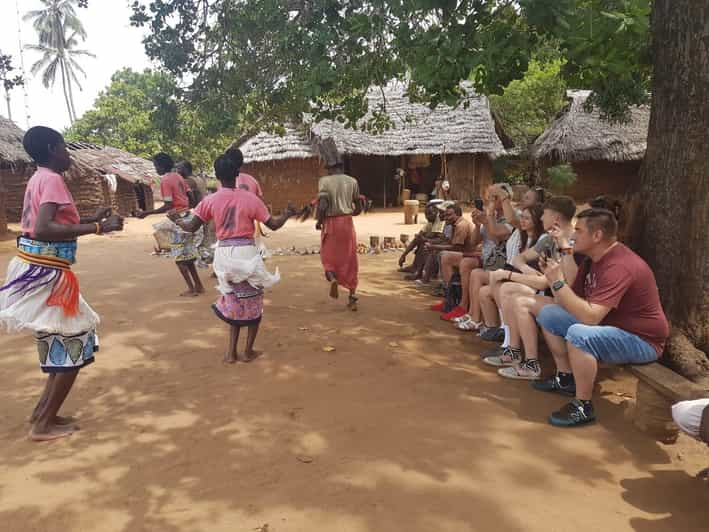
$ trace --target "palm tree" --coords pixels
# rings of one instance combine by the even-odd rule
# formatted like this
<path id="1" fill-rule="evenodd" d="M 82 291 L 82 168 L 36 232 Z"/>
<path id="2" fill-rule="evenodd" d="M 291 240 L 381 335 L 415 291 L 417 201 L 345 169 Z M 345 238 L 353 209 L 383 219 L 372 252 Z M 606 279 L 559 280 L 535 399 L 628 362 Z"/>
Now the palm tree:
<path id="1" fill-rule="evenodd" d="M 86 74 L 76 58 L 84 56 L 93 57 L 96 56 L 87 50 L 75 48 L 78 44 L 77 33 L 73 32 L 69 37 L 63 37 L 57 41 L 61 46 L 49 44 L 28 45 L 24 48 L 42 53 L 42 57 L 32 65 L 31 72 L 34 76 L 42 70 L 42 84 L 48 88 L 54 86 L 58 71 L 61 75 L 62 86 L 71 124 L 76 120 L 76 115 L 73 98 L 73 83 L 81 90 L 81 85 L 77 75 L 77 71 L 86 78 Z"/>
<path id="2" fill-rule="evenodd" d="M 95 56 L 86 50 L 76 49 L 79 39 L 85 40 L 86 32 L 74 9 L 73 4 L 77 4 L 78 0 L 40 0 L 46 8 L 31 11 L 25 14 L 24 20 L 33 20 L 33 26 L 38 33 L 39 41 L 38 45 L 29 45 L 25 48 L 43 53 L 43 57 L 32 66 L 31 72 L 35 74 L 42 70 L 42 83 L 48 88 L 54 85 L 58 70 L 61 74 L 62 80 L 62 86 L 71 124 L 76 120 L 73 96 L 73 87 L 74 83 L 81 89 L 76 72 L 86 75 L 77 60 L 79 56 Z"/>
<path id="3" fill-rule="evenodd" d="M 70 31 L 75 33 L 84 41 L 87 35 L 82 23 L 75 12 L 73 4 L 77 4 L 78 0 L 40 0 L 46 7 L 42 9 L 34 10 L 27 12 L 22 19 L 26 21 L 32 20 L 34 29 L 37 31 L 40 44 L 49 45 L 60 47 L 66 34 Z"/>

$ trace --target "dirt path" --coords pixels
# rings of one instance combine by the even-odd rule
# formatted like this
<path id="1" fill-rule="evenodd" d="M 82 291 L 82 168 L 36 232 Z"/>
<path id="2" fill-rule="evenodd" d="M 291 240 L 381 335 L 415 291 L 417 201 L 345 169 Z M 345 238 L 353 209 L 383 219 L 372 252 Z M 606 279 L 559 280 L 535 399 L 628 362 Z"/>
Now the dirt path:
<path id="1" fill-rule="evenodd" d="M 362 257 L 361 311 L 353 315 L 327 298 L 317 256 L 273 258 L 268 266 L 280 268 L 284 281 L 270 292 L 258 346 L 266 354 L 253 364 L 223 367 L 224 328 L 209 311 L 212 295 L 193 300 L 178 299 L 178 275 L 170 260 L 150 256 L 149 223 L 132 221 L 124 236 L 85 239 L 76 269 L 85 295 L 103 317 L 98 361 L 81 375 L 65 411 L 80 416 L 83 430 L 66 440 L 47 444 L 28 444 L 26 419 L 41 385 L 34 345 L 27 336 L 0 336 L 0 385 L 2 400 L 0 438 L 0 530 L 7 531 L 125 532 L 129 531 L 240 532 L 374 532 L 632 530 L 643 532 L 706 530 L 709 486 L 691 477 L 709 463 L 707 449 L 686 438 L 667 448 L 630 427 L 623 414 L 629 404 L 615 392 L 632 392 L 632 378 L 618 371 L 604 381 L 597 404 L 600 422 L 584 429 L 563 431 L 547 426 L 545 416 L 563 400 L 532 391 L 526 383 L 503 382 L 478 359 L 483 344 L 454 330 L 424 308 L 431 301 L 399 279 L 393 254 Z M 399 235 L 399 216 L 383 213 L 362 218 L 360 232 Z M 288 227 L 270 242 L 309 243 L 317 236 L 310 227 Z M 0 245 L 0 265 L 3 272 L 11 256 L 11 245 Z"/>

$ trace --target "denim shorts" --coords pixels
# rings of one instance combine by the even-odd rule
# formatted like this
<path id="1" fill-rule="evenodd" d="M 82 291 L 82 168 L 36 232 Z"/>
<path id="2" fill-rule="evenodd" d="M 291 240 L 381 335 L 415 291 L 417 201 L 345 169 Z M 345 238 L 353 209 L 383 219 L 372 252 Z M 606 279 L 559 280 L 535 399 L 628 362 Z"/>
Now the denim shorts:
<path id="1" fill-rule="evenodd" d="M 551 334 L 561 337 L 579 349 L 593 356 L 600 362 L 610 364 L 642 364 L 654 362 L 658 359 L 658 354 L 652 346 L 637 336 L 614 326 L 605 326 L 601 325 L 593 326 L 581 324 L 576 318 L 559 305 L 551 304 L 542 308 L 537 318 L 538 324 Z"/>

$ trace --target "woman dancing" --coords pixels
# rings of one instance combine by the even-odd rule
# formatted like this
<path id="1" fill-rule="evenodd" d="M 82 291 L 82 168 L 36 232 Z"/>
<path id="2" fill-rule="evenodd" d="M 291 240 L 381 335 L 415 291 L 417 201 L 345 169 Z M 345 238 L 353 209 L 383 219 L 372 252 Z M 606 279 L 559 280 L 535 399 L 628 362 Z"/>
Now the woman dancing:
<path id="1" fill-rule="evenodd" d="M 76 261 L 77 237 L 88 234 L 101 234 L 122 230 L 124 220 L 106 208 L 99 209 L 94 217 L 81 218 L 61 174 L 70 168 L 71 160 L 62 135 L 49 128 L 38 126 L 28 130 L 23 139 L 24 148 L 38 166 L 25 191 L 21 223 L 23 235 L 18 238 L 17 255 L 9 264 L 5 285 L 0 288 L 0 324 L 12 332 L 28 329 L 35 332 L 41 370 L 49 375 L 44 390 L 30 418 L 32 428 L 28 437 L 34 441 L 47 441 L 70 435 L 76 429 L 73 418 L 62 418 L 57 414 L 74 383 L 80 369 L 94 361 L 94 353 L 98 348 L 96 333 L 99 317 L 81 296 L 77 279 L 70 267 Z"/>
<path id="2" fill-rule="evenodd" d="M 214 219 L 218 241 L 213 265 L 218 281 L 218 290 L 222 294 L 212 307 L 216 315 L 230 326 L 230 338 L 224 361 L 231 364 L 238 360 L 248 362 L 254 359 L 259 354 L 253 349 L 261 320 L 263 308 L 263 290 L 272 286 L 281 279 L 277 270 L 274 275 L 267 271 L 254 240 L 254 222 L 258 221 L 275 231 L 282 227 L 289 218 L 295 215 L 295 210 L 290 205 L 280 217 L 272 218 L 263 201 L 254 194 L 236 186 L 238 170 L 229 156 L 221 155 L 214 163 L 215 174 L 222 186 L 217 192 L 207 197 L 197 206 L 191 219 L 180 218 L 176 215 L 171 216 L 174 222 L 185 231 L 195 232 L 202 226 Z M 237 355 L 237 345 L 241 327 L 248 327 L 248 335 L 243 356 Z"/>

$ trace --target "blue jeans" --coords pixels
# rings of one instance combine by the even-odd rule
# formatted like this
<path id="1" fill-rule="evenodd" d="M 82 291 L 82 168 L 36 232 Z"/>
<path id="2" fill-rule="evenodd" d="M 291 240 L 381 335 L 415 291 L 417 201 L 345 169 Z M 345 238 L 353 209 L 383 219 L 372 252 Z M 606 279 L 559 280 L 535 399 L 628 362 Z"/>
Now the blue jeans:
<path id="1" fill-rule="evenodd" d="M 600 362 L 608 364 L 643 364 L 656 361 L 658 357 L 656 350 L 649 344 L 637 336 L 614 326 L 593 326 L 581 324 L 576 318 L 559 305 L 551 304 L 542 308 L 537 318 L 538 324 L 551 334 L 562 338 L 584 352 L 590 354 Z"/>

